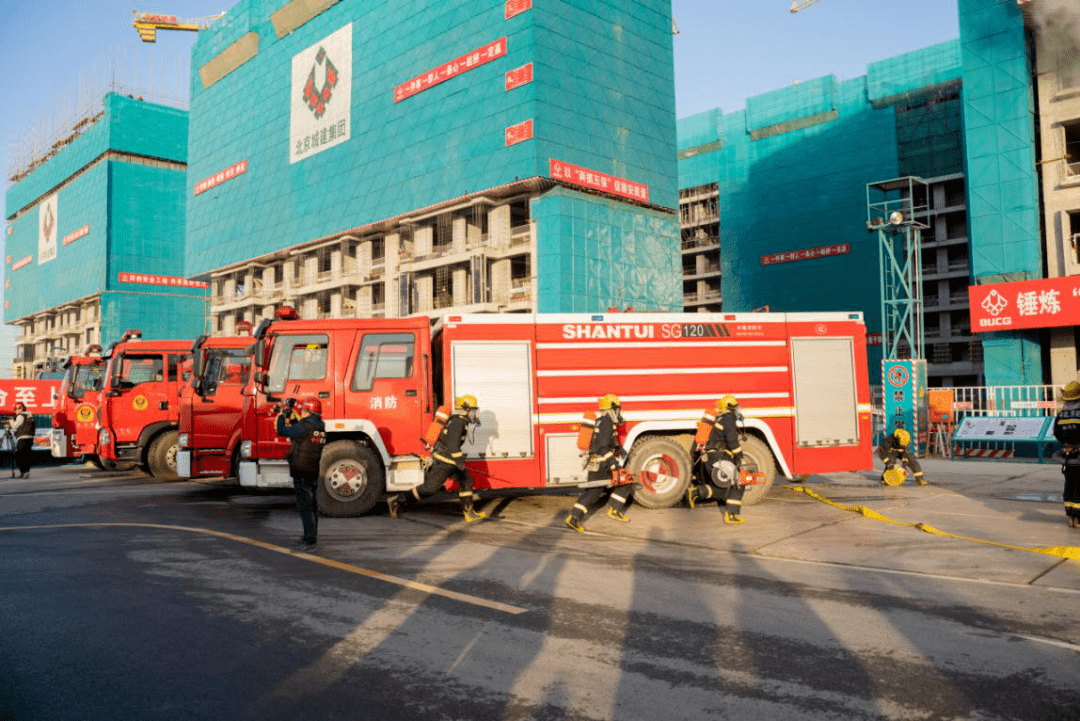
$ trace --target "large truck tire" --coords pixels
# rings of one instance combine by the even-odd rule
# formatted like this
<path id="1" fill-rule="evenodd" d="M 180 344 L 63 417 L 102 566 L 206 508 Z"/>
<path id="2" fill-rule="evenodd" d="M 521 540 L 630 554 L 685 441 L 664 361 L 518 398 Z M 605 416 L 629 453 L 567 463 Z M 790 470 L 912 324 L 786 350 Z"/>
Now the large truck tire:
<path id="1" fill-rule="evenodd" d="M 147 454 L 147 466 L 150 474 L 156 481 L 175 481 L 180 479 L 177 469 L 178 435 L 176 431 L 171 430 L 160 434 L 151 442 Z"/>
<path id="2" fill-rule="evenodd" d="M 646 508 L 669 508 L 685 497 L 687 488 L 691 480 L 692 462 L 690 455 L 682 443 L 673 437 L 661 436 L 647 436 L 636 441 L 630 451 L 626 465 L 629 471 L 640 478 L 645 478 L 653 487 L 653 491 L 644 486 L 634 491 L 634 503 Z"/>
<path id="3" fill-rule="evenodd" d="M 320 464 L 321 470 L 317 492 L 318 506 L 321 514 L 330 517 L 354 517 L 369 512 L 384 492 L 385 476 L 382 464 L 377 455 L 365 444 L 349 440 L 329 442 L 323 451 Z"/>
<path id="4" fill-rule="evenodd" d="M 761 485 L 754 485 L 746 486 L 743 502 L 744 506 L 753 505 L 761 501 L 771 490 L 777 473 L 775 460 L 769 446 L 762 440 L 749 434 L 742 442 L 743 458 L 742 468 L 754 472 L 761 472 L 765 474 L 765 483 Z"/>

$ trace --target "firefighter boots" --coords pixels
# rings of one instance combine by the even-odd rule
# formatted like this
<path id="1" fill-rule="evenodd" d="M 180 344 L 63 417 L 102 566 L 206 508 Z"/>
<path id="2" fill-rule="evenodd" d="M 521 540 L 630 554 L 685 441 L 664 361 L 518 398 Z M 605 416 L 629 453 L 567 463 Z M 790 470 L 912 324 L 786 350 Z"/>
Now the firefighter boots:
<path id="1" fill-rule="evenodd" d="M 630 519 L 621 511 L 613 507 L 609 507 L 607 512 L 607 516 L 612 519 L 624 523 L 629 523 Z"/>
<path id="2" fill-rule="evenodd" d="M 725 524 L 730 525 L 742 524 L 745 523 L 745 519 L 738 514 L 729 511 L 724 513 L 724 520 Z"/>
<path id="3" fill-rule="evenodd" d="M 572 514 L 568 514 L 565 520 L 565 525 L 570 528 L 580 533 L 584 533 L 585 529 L 578 518 Z"/>
<path id="4" fill-rule="evenodd" d="M 396 494 L 387 499 L 390 518 L 398 518 L 400 512 L 406 501 L 404 494 Z"/>
<path id="5" fill-rule="evenodd" d="M 459 497 L 462 507 L 464 517 L 466 522 L 469 523 L 481 520 L 487 517 L 487 514 L 474 510 L 474 498 L 472 492 L 461 492 Z"/>

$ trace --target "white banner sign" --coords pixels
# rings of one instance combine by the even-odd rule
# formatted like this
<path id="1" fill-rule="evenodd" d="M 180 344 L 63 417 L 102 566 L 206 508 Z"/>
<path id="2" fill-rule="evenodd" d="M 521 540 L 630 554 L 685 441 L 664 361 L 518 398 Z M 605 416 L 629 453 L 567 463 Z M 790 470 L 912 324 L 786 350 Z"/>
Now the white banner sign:
<path id="1" fill-rule="evenodd" d="M 291 73 L 290 164 L 300 161 L 349 140 L 351 112 L 352 40 L 352 24 L 351 22 L 293 57 Z"/>
<path id="2" fill-rule="evenodd" d="M 991 417 L 971 417 L 964 419 L 954 436 L 954 440 L 972 440 L 1034 441 L 1042 438 L 1046 424 L 1050 419 L 1046 417 L 1029 417 L 1013 418 Z"/>
<path id="3" fill-rule="evenodd" d="M 40 265 L 55 259 L 57 254 L 58 197 L 54 194 L 47 197 L 39 206 L 39 218 L 38 227 L 39 231 L 38 246 L 38 264 Z"/>

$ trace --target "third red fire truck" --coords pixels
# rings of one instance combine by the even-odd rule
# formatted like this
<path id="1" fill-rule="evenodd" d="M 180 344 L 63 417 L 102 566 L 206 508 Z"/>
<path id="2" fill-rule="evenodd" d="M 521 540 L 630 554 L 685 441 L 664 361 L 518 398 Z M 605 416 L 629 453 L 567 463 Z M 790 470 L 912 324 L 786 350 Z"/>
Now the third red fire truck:
<path id="1" fill-rule="evenodd" d="M 108 366 L 100 395 L 98 451 L 103 461 L 121 466 L 137 465 L 159 480 L 177 480 L 176 463 L 179 393 L 185 382 L 181 365 L 190 356 L 191 340 L 142 340 L 140 331 L 127 331 L 119 342 L 109 347 L 104 356 Z"/>
<path id="2" fill-rule="evenodd" d="M 250 334 L 246 336 L 212 338 L 200 337 L 192 347 L 193 370 L 190 380 L 184 387 L 180 398 L 177 473 L 181 478 L 234 475 L 239 455 L 240 421 L 244 391 L 250 381 L 251 349 L 254 340 Z"/>
<path id="3" fill-rule="evenodd" d="M 765 483 L 748 489 L 748 504 L 765 496 L 775 477 L 870 469 L 872 465 L 871 413 L 863 320 L 860 313 L 634 314 L 452 315 L 436 318 L 265 321 L 256 334 L 253 391 L 245 397 L 239 475 L 242 486 L 285 487 L 291 485 L 285 459 L 288 443 L 275 434 L 273 406 L 289 398 L 320 397 L 327 434 L 318 493 L 321 512 L 333 516 L 355 516 L 370 510 L 385 493 L 405 490 L 421 482 L 422 436 L 436 409 L 464 393 L 478 397 L 481 424 L 466 444 L 467 464 L 479 490 L 534 489 L 538 492 L 573 489 L 586 480 L 576 441 L 579 422 L 606 392 L 620 396 L 626 421 L 621 440 L 629 451 L 626 468 L 649 479 L 651 488 L 635 493 L 636 504 L 667 508 L 683 498 L 692 473 L 691 445 L 698 419 L 721 395 L 736 394 L 745 415 L 743 448 L 750 470 L 762 472 Z"/>

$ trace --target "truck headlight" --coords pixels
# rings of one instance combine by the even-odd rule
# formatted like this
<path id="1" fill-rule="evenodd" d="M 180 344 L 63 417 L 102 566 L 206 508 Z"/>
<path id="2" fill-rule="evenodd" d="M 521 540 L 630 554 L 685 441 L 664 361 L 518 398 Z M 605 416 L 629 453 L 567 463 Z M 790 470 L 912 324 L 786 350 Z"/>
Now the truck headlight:
<path id="1" fill-rule="evenodd" d="M 182 433 L 178 435 L 178 446 L 181 448 L 187 448 L 189 445 L 189 435 L 186 433 Z"/>
<path id="2" fill-rule="evenodd" d="M 252 441 L 248 440 L 244 440 L 241 444 L 240 451 L 241 457 L 246 458 L 250 458 L 252 455 Z"/>
<path id="3" fill-rule="evenodd" d="M 108 445 L 111 441 L 111 436 L 110 432 L 106 429 L 103 428 L 99 430 L 98 439 L 100 446 Z"/>

